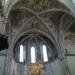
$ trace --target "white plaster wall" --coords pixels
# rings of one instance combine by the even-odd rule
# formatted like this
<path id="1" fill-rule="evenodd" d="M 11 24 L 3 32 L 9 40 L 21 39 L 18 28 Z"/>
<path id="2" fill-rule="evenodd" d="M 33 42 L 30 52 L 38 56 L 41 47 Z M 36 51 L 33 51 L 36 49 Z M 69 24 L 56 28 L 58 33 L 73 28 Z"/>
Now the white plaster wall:
<path id="1" fill-rule="evenodd" d="M 66 38 L 68 39 L 64 39 L 63 41 L 63 45 L 64 51 L 66 49 L 68 54 L 75 55 L 75 35 L 71 35 L 73 36 L 69 35 L 71 36 Z M 69 70 L 71 74 L 71 75 L 75 75 L 75 56 L 66 56 L 66 58 Z M 65 51 L 65 53 L 66 53 L 66 52 Z"/>
<path id="2" fill-rule="evenodd" d="M 12 58 L 11 63 L 10 74 L 11 75 L 17 75 L 17 64 Z"/>
<path id="3" fill-rule="evenodd" d="M 4 75 L 4 74 L 5 70 L 4 72 L 5 64 L 5 56 L 0 56 L 0 75 Z"/>
<path id="4" fill-rule="evenodd" d="M 75 35 L 70 36 L 72 35 L 65 37 L 68 39 L 63 39 L 63 46 L 64 50 L 67 49 L 68 53 L 71 54 L 75 54 Z"/>
<path id="5" fill-rule="evenodd" d="M 75 56 L 68 56 L 66 57 L 68 65 L 71 75 L 75 75 Z"/>
<path id="6" fill-rule="evenodd" d="M 4 19 L 0 16 L 0 34 L 4 34 L 5 28 L 4 21 L 3 23 Z"/>
<path id="7" fill-rule="evenodd" d="M 56 59 L 52 64 L 54 75 L 63 75 L 63 71 L 62 67 L 63 63 L 61 66 L 59 59 Z"/>

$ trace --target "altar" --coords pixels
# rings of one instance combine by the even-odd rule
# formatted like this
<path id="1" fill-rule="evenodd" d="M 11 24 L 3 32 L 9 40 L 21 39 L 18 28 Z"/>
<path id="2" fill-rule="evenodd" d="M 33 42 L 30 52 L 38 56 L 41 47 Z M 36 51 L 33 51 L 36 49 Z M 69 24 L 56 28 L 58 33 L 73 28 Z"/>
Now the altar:
<path id="1" fill-rule="evenodd" d="M 43 71 L 46 71 L 46 66 L 43 65 L 42 62 L 43 61 L 37 60 L 35 63 L 31 64 L 28 65 L 28 69 L 31 73 L 33 75 L 43 75 Z"/>

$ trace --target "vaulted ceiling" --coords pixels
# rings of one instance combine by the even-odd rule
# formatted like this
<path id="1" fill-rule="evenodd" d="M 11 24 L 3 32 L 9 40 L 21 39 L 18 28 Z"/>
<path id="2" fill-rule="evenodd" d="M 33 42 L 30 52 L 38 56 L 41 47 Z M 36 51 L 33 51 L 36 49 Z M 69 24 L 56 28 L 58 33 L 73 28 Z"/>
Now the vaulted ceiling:
<path id="1" fill-rule="evenodd" d="M 24 29 L 30 27 L 34 24 L 37 24 L 37 28 L 40 29 L 48 30 L 46 29 L 45 29 L 46 27 L 47 29 L 48 28 L 51 33 L 54 36 L 52 37 L 58 38 L 60 32 L 63 35 L 69 32 L 73 32 L 74 34 L 74 25 L 75 21 L 73 20 L 75 20 L 74 15 L 74 6 L 72 1 L 66 0 L 7 0 L 7 3 L 4 4 L 4 16 L 6 20 L 7 18 L 6 28 L 5 32 L 9 33 L 8 34 L 8 36 L 11 31 L 13 36 L 15 32 L 16 33 L 22 30 L 22 31 L 26 30 Z M 43 29 L 44 26 L 42 28 L 41 26 L 41 24 L 44 25 L 46 26 Z"/>
<path id="2" fill-rule="evenodd" d="M 44 22 L 48 24 L 52 23 L 52 24 L 56 25 L 56 30 L 59 26 L 60 27 L 63 29 L 67 28 L 65 27 L 69 25 L 66 24 L 66 25 L 61 22 L 66 22 L 65 20 L 69 20 L 67 22 L 70 21 L 71 23 L 74 19 L 74 14 L 72 10 L 71 11 L 70 6 L 72 7 L 72 6 L 75 7 L 71 4 L 73 3 L 68 1 L 67 3 L 67 0 L 63 1 L 65 0 L 61 1 L 63 0 L 44 0 L 46 1 L 42 0 L 16 0 L 12 2 L 12 0 L 11 0 L 6 4 L 8 4 L 7 7 L 9 4 L 9 7 L 5 8 L 8 10 L 4 11 L 7 13 L 5 15 L 7 16 L 8 15 L 10 19 L 11 16 L 11 23 L 13 24 L 13 28 L 15 25 L 16 28 L 20 27 L 19 24 L 16 23 L 19 23 L 21 21 L 22 22 L 24 18 L 26 22 L 29 18 L 30 18 L 34 16 L 38 18 L 41 18 L 43 21 Z M 70 4 L 69 8 L 68 6 L 70 2 Z M 61 26 L 58 25 L 62 24 L 61 25 Z M 66 18 L 67 17 L 69 18 Z M 71 18 L 73 19 L 70 19 Z"/>
<path id="3" fill-rule="evenodd" d="M 6 20 L 7 18 L 7 22 L 5 26 L 6 26 L 5 30 L 8 34 L 8 36 L 11 31 L 13 36 L 14 34 L 14 33 L 18 32 L 22 29 L 24 31 L 26 26 L 27 29 L 27 27 L 31 27 L 33 24 L 37 24 L 37 26 L 40 30 L 41 26 L 40 26 L 41 24 L 46 26 L 52 33 L 52 34 L 56 39 L 58 36 L 60 32 L 62 35 L 62 36 L 67 33 L 71 32 L 71 33 L 75 34 L 75 29 L 74 31 L 75 27 L 74 25 L 75 23 L 75 16 L 74 18 L 75 12 L 73 11 L 75 11 L 74 7 L 75 7 L 72 1 L 70 0 L 7 0 L 7 3 L 5 3 L 4 8 L 4 16 Z M 45 30 L 44 27 L 43 29 Z"/>
<path id="4" fill-rule="evenodd" d="M 3 9 L 2 11 L 2 6 L 0 6 L 1 10 L 0 8 L 0 11 L 4 13 L 4 20 L 6 20 L 5 23 L 6 23 L 5 26 L 5 32 L 9 37 L 10 35 L 10 39 L 13 39 L 15 35 L 17 36 L 23 32 L 28 29 L 34 28 L 40 30 L 41 32 L 41 30 L 46 32 L 47 34 L 52 36 L 51 38 L 52 40 L 50 41 L 54 42 L 56 46 L 57 47 L 56 43 L 57 42 L 58 42 L 59 44 L 59 37 L 61 37 L 61 39 L 60 44 L 62 40 L 64 46 L 64 50 L 68 49 L 67 46 L 67 44 L 72 44 L 70 43 L 74 44 L 74 47 L 75 47 L 75 5 L 73 1 L 74 0 L 7 0 L 7 1 L 5 4 L 4 2 Z M 68 40 L 70 41 L 71 39 L 71 42 L 67 42 Z M 72 45 L 70 45 L 70 49 L 71 47 Z M 0 4 L 1 2 L 1 0 L 0 0 Z M 51 32 L 50 33 L 50 34 L 47 33 Z M 74 50 L 75 48 L 74 48 L 72 47 Z M 13 47 L 13 42 L 12 45 Z M 18 35 L 17 35 L 15 34 L 18 34 Z M 56 42 L 55 42 L 53 41 L 56 41 Z M 74 51 L 73 53 L 75 53 Z M 65 43 L 66 42 L 68 43 Z"/>

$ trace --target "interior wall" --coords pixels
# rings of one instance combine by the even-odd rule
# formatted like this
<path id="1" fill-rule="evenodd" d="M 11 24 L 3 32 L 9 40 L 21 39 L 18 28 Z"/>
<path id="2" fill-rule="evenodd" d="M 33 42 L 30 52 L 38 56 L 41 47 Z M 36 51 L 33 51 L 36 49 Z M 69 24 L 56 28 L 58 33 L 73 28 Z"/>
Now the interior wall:
<path id="1" fill-rule="evenodd" d="M 57 59 L 52 63 L 48 63 L 45 65 L 43 66 L 46 66 L 46 70 L 42 70 L 43 73 L 41 74 L 46 75 L 64 75 L 63 72 L 63 71 L 60 60 L 58 59 Z M 27 66 L 26 66 L 22 64 L 18 64 L 17 68 L 18 66 L 17 70 L 17 74 L 20 75 L 31 75 L 31 73 L 28 69 Z M 62 65 L 63 65 L 63 64 L 62 63 Z"/>
<path id="2" fill-rule="evenodd" d="M 13 58 L 11 61 L 11 63 L 10 74 L 11 75 L 17 75 L 17 64 L 14 60 Z"/>
<path id="3" fill-rule="evenodd" d="M 65 51 L 69 54 L 75 54 L 75 35 L 70 34 L 66 37 L 65 38 L 63 41 L 63 47 Z"/>
<path id="4" fill-rule="evenodd" d="M 5 56 L 0 56 L 0 75 L 5 75 L 5 58 L 6 60 Z"/>
<path id="5" fill-rule="evenodd" d="M 69 70 L 71 74 L 71 75 L 75 75 L 75 56 L 66 56 L 67 62 L 69 69 Z"/>
<path id="6" fill-rule="evenodd" d="M 61 66 L 61 63 L 59 59 L 57 59 L 52 63 L 53 71 L 54 71 L 54 75 L 64 75 L 64 71 L 62 65 L 63 67 L 63 63 Z"/>
<path id="7" fill-rule="evenodd" d="M 72 74 L 70 75 L 75 75 L 75 34 L 70 34 L 72 33 L 69 34 L 64 38 L 63 43 L 63 47 L 65 51 L 67 64 L 70 72 Z"/>
<path id="8" fill-rule="evenodd" d="M 4 34 L 5 30 L 5 24 L 4 17 L 1 17 L 0 15 L 0 34 Z"/>

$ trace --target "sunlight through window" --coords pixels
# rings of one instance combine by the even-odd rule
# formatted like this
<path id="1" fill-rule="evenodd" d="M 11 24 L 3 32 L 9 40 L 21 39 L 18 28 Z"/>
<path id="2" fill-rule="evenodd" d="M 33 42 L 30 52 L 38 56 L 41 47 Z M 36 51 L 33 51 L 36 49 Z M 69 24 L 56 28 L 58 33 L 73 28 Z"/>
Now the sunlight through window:
<path id="1" fill-rule="evenodd" d="M 31 63 L 35 63 L 36 59 L 35 58 L 35 47 L 31 47 Z"/>
<path id="2" fill-rule="evenodd" d="M 20 62 L 23 62 L 23 45 L 20 45 L 20 60 L 19 58 Z"/>
<path id="3" fill-rule="evenodd" d="M 43 58 L 44 62 L 47 62 L 48 61 L 47 50 L 46 45 L 44 45 L 42 46 L 43 52 Z"/>

